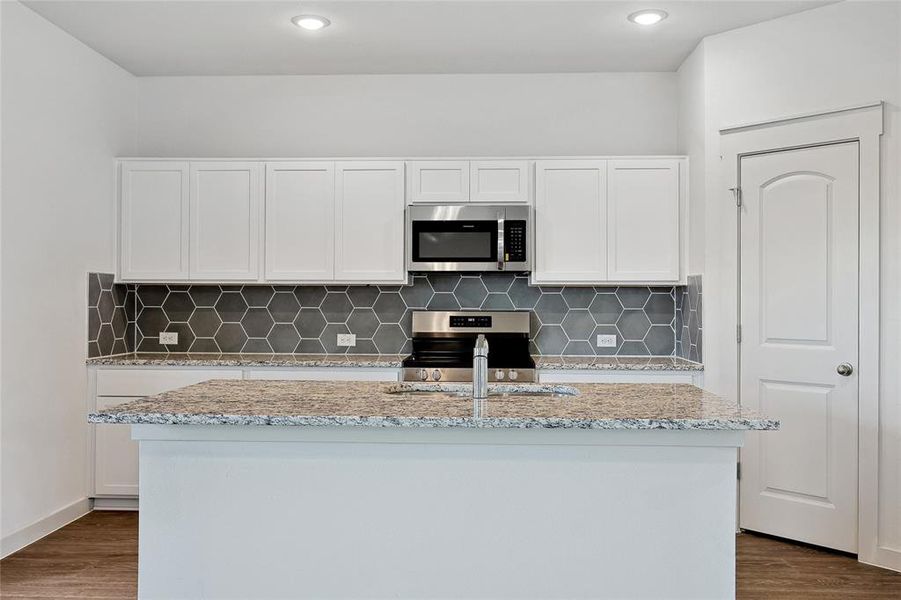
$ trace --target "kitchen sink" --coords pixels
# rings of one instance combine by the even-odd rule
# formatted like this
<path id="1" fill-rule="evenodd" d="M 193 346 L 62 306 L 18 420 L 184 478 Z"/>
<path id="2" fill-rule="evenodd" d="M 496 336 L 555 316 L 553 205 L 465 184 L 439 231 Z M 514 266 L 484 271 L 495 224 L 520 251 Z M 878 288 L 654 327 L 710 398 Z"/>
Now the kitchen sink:
<path id="1" fill-rule="evenodd" d="M 502 383 L 491 383 L 488 387 L 488 397 L 523 396 L 558 397 L 569 397 L 579 395 L 579 391 L 576 387 L 556 384 L 548 384 L 526 383 L 520 384 Z M 387 392 L 391 394 L 427 394 L 449 396 L 472 397 L 472 383 L 431 383 L 405 382 L 388 386 Z"/>

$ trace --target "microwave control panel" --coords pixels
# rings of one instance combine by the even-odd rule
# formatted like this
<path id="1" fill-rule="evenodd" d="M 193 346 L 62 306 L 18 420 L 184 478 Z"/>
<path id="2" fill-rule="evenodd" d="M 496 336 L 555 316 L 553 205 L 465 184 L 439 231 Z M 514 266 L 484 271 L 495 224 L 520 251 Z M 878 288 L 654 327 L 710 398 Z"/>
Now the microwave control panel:
<path id="1" fill-rule="evenodd" d="M 504 236 L 505 262 L 526 262 L 526 221 L 522 220 L 508 220 L 504 222 Z"/>

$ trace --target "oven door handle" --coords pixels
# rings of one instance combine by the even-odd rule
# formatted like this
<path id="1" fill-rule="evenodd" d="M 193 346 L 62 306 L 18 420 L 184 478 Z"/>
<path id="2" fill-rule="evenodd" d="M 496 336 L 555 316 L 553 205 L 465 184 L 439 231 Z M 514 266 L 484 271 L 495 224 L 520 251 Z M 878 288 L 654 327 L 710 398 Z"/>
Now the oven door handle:
<path id="1" fill-rule="evenodd" d="M 497 214 L 497 222 L 498 226 L 497 239 L 497 267 L 499 271 L 504 271 L 506 259 L 505 252 L 505 243 L 504 239 L 505 221 L 505 212 L 501 209 Z"/>

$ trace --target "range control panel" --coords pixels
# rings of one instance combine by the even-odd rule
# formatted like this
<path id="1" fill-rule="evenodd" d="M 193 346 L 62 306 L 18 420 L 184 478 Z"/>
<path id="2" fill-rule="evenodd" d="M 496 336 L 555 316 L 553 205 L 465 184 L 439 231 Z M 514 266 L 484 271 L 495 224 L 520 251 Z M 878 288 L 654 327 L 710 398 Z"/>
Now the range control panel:
<path id="1" fill-rule="evenodd" d="M 492 327 L 492 316 L 475 316 L 469 315 L 465 316 L 459 315 L 451 315 L 449 318 L 449 326 L 455 328 L 488 328 Z"/>
<path id="2" fill-rule="evenodd" d="M 504 222 L 504 238 L 505 262 L 526 262 L 527 223 L 523 220 L 508 220 Z"/>

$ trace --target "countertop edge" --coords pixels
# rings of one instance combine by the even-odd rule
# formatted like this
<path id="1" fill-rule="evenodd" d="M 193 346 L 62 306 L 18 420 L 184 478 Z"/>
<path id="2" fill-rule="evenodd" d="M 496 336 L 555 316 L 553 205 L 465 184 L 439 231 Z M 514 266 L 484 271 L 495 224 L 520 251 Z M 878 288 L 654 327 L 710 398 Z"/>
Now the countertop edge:
<path id="1" fill-rule="evenodd" d="M 289 416 L 158 413 L 92 413 L 88 415 L 89 423 L 141 425 L 225 425 L 248 426 L 304 426 L 321 427 L 328 426 L 389 428 L 387 427 L 534 429 L 654 430 L 777 430 L 780 422 L 769 419 L 580 419 L 556 418 L 386 417 L 324 416 Z"/>

